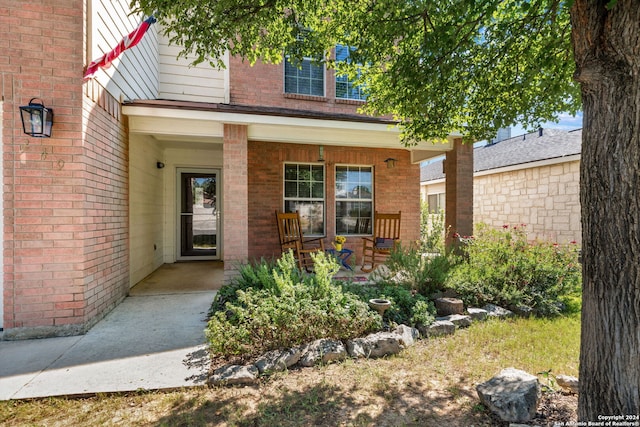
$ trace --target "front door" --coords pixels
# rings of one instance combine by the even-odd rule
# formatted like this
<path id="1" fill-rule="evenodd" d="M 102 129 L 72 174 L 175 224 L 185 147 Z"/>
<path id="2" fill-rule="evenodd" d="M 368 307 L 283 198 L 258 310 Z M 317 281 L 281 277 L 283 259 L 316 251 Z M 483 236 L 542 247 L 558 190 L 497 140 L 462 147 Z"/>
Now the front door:
<path id="1" fill-rule="evenodd" d="M 178 260 L 207 259 L 220 259 L 219 242 L 220 219 L 219 170 L 178 170 L 179 205 L 179 223 Z"/>

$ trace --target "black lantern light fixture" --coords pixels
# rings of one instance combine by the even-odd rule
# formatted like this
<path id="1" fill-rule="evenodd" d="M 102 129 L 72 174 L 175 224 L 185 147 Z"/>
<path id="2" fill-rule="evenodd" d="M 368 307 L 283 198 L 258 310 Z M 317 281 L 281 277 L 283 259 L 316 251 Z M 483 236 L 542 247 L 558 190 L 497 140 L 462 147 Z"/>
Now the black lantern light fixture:
<path id="1" fill-rule="evenodd" d="M 27 106 L 19 106 L 20 110 L 24 133 L 34 137 L 50 137 L 53 123 L 53 110 L 46 107 L 39 98 L 32 98 Z M 40 103 L 34 101 L 38 99 Z"/>

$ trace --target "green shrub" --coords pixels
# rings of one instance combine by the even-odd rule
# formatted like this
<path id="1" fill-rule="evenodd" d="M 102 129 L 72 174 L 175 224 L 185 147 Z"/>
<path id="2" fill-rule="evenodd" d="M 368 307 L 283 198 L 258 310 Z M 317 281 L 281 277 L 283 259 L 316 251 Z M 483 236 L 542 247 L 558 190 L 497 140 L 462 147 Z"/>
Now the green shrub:
<path id="1" fill-rule="evenodd" d="M 275 263 L 262 262 L 253 266 L 245 266 L 238 278 L 231 283 L 230 290 L 225 290 L 225 301 L 222 307 L 217 303 L 205 333 L 213 353 L 218 356 L 227 357 L 234 356 L 253 357 L 270 350 L 303 344 L 321 338 L 348 339 L 360 336 L 380 328 L 380 317 L 369 309 L 367 304 L 352 294 L 344 292 L 340 286 L 332 282 L 332 278 L 339 268 L 334 259 L 321 253 L 314 255 L 315 274 L 305 274 L 298 270 L 293 256 L 288 253 Z"/>
<path id="2" fill-rule="evenodd" d="M 513 227 L 504 226 L 503 230 L 495 230 L 481 223 L 476 237 L 468 240 L 468 244 L 464 246 L 465 260 L 453 268 L 446 282 L 447 287 L 457 292 L 467 305 L 482 306 L 488 302 L 509 308 L 524 306 L 531 307 L 537 315 L 546 316 L 558 314 L 563 308 L 562 301 L 579 291 L 581 279 L 577 245 L 560 246 L 546 242 L 527 243 L 525 225 Z"/>
<path id="3" fill-rule="evenodd" d="M 384 281 L 392 280 L 403 286 L 413 291 L 416 291 L 425 296 L 430 296 L 435 292 L 443 289 L 450 269 L 455 265 L 457 258 L 452 254 L 448 254 L 436 255 L 432 253 L 425 253 L 422 248 L 411 245 L 410 247 L 400 246 L 392 251 L 385 263 L 388 268 L 388 274 L 380 278 Z"/>
<path id="4" fill-rule="evenodd" d="M 439 253 L 443 254 L 445 251 L 445 215 L 443 210 L 437 213 L 430 213 L 429 206 L 425 201 L 421 201 L 420 220 L 420 238 L 419 245 L 421 250 L 426 253 Z"/>
<path id="5" fill-rule="evenodd" d="M 365 285 L 354 283 L 343 283 L 343 292 L 357 295 L 362 301 L 367 302 L 371 299 L 378 298 L 387 299 L 391 301 L 392 305 L 384 314 L 384 319 L 396 324 L 403 324 L 415 326 L 419 323 L 426 325 L 432 323 L 435 318 L 436 311 L 433 303 L 423 296 L 400 286 L 384 283 L 369 285 Z"/>

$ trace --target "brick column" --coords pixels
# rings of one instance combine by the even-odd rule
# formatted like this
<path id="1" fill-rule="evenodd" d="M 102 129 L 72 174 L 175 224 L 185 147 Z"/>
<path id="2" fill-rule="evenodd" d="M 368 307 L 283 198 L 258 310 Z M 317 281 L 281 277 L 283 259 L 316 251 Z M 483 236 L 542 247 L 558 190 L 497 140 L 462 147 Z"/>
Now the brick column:
<path id="1" fill-rule="evenodd" d="M 446 153 L 446 158 L 444 163 L 445 173 L 446 202 L 445 203 L 445 228 L 449 230 L 446 243 L 447 247 L 451 247 L 452 243 L 458 240 L 453 238 L 456 233 L 462 236 L 469 236 L 473 234 L 473 144 L 462 144 L 462 138 L 454 138 L 454 149 Z"/>
<path id="2" fill-rule="evenodd" d="M 248 258 L 248 152 L 247 125 L 224 124 L 223 164 L 223 257 L 226 282 L 237 273 L 237 267 L 239 263 L 245 263 Z"/>

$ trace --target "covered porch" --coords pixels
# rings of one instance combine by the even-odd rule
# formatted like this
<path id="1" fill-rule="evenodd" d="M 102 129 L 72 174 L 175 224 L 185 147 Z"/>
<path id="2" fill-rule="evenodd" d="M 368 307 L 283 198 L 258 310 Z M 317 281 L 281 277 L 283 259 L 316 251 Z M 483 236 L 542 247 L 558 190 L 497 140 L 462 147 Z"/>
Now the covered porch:
<path id="1" fill-rule="evenodd" d="M 402 209 L 407 218 L 404 238 L 414 240 L 419 234 L 419 162 L 445 154 L 450 158 L 454 148 L 464 150 L 459 137 L 453 135 L 444 143 L 425 142 L 414 147 L 403 147 L 399 141 L 399 131 L 391 121 L 351 115 L 332 115 L 309 112 L 175 101 L 135 101 L 123 104 L 123 112 L 129 121 L 130 207 L 130 285 L 134 286 L 163 265 L 202 259 L 221 261 L 224 271 L 223 282 L 233 276 L 239 264 L 263 256 L 268 257 L 278 253 L 277 233 L 273 211 L 282 208 L 282 164 L 289 161 L 321 164 L 330 172 L 337 164 L 366 164 L 375 169 L 376 209 L 383 211 Z M 215 175 L 216 186 L 214 231 L 214 248 L 204 256 L 191 258 L 181 253 L 183 226 L 181 206 L 185 201 L 180 192 L 180 174 L 189 172 Z M 328 172 L 325 234 L 330 241 L 336 233 L 334 220 L 333 183 Z M 459 227 L 460 222 L 451 214 L 458 210 L 447 206 L 448 223 Z M 447 180 L 455 173 L 458 160 L 451 160 Z M 387 158 L 397 158 L 395 170 L 388 169 Z M 360 245 L 358 236 L 350 243 Z M 456 185 L 464 185 L 460 179 L 455 179 Z"/>

